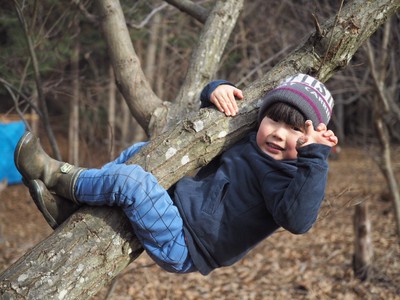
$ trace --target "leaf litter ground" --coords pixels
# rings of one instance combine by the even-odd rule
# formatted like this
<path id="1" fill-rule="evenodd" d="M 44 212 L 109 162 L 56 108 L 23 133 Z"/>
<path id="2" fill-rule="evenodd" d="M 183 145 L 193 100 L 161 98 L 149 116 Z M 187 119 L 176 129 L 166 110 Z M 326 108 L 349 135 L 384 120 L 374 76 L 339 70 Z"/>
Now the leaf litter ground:
<path id="1" fill-rule="evenodd" d="M 217 270 L 205 277 L 198 274 L 177 275 L 165 272 L 155 265 L 147 255 L 143 254 L 113 281 L 111 285 L 101 289 L 94 299 L 113 299 L 117 300 L 140 299 L 328 299 L 400 299 L 400 251 L 392 204 L 388 197 L 386 184 L 379 170 L 368 154 L 358 148 L 344 148 L 339 159 L 330 161 L 329 182 L 325 200 L 317 222 L 310 232 L 304 235 L 294 235 L 282 230 L 260 244 L 241 261 L 233 266 Z M 0 273 L 7 268 L 33 246 L 51 233 L 51 229 L 37 210 L 24 185 L 13 185 L 0 192 Z M 367 201 L 372 228 L 372 238 L 374 249 L 374 260 L 370 279 L 364 282 L 359 281 L 352 272 L 352 262 L 354 237 L 353 226 L 354 205 L 362 201 Z M 394 159 L 393 166 L 399 178 L 400 168 L 400 152 Z"/>

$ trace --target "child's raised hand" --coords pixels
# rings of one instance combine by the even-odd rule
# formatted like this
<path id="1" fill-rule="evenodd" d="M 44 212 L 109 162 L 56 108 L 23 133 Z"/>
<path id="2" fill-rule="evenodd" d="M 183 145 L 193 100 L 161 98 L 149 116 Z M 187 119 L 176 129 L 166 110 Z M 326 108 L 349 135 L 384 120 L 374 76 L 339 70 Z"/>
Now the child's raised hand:
<path id="1" fill-rule="evenodd" d="M 238 112 L 238 107 L 236 102 L 236 98 L 240 100 L 243 99 L 243 94 L 241 90 L 233 86 L 224 84 L 219 86 L 210 94 L 210 101 L 216 106 L 219 111 L 224 112 L 226 116 L 235 116 Z"/>
<path id="2" fill-rule="evenodd" d="M 323 144 L 332 147 L 338 144 L 338 139 L 332 130 L 328 130 L 325 124 L 321 123 L 314 130 L 313 124 L 311 120 L 307 120 L 305 124 L 305 132 L 304 136 L 298 139 L 297 143 L 297 147 L 301 147 L 310 144 L 314 143 Z"/>

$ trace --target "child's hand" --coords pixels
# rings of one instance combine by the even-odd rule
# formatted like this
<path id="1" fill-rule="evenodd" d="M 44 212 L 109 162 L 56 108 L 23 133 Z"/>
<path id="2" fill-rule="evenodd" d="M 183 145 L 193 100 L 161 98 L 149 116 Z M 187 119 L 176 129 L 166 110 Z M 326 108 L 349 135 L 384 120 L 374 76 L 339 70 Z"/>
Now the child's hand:
<path id="1" fill-rule="evenodd" d="M 238 112 L 238 108 L 235 97 L 239 99 L 243 99 L 243 94 L 241 90 L 234 87 L 234 86 L 224 84 L 219 86 L 210 94 L 210 101 L 216 106 L 219 111 L 224 112 L 226 116 L 235 116 Z"/>
<path id="2" fill-rule="evenodd" d="M 311 120 L 307 120 L 305 124 L 305 132 L 304 136 L 298 139 L 297 143 L 297 147 L 300 147 L 314 143 L 323 144 L 332 147 L 338 144 L 338 139 L 332 130 L 328 130 L 325 124 L 321 123 L 314 130 L 313 124 Z"/>

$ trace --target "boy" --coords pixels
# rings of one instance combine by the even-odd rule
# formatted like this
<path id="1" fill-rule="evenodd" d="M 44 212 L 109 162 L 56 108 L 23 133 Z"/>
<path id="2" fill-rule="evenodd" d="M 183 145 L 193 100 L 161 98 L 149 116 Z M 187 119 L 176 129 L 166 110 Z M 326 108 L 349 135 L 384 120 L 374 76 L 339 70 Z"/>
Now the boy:
<path id="1" fill-rule="evenodd" d="M 329 92 L 323 84 L 311 76 L 299 74 L 286 79 L 283 83 L 263 97 L 258 118 L 258 129 L 203 168 L 193 177 L 184 177 L 166 192 L 152 175 L 136 165 L 126 165 L 125 161 L 136 153 L 145 143 L 133 145 L 122 153 L 120 157 L 99 169 L 82 169 L 50 158 L 43 150 L 35 137 L 28 132 L 22 137 L 15 150 L 15 163 L 29 186 L 34 199 L 47 219 L 52 219 L 54 226 L 65 218 L 59 218 L 59 210 L 67 209 L 69 214 L 81 204 L 120 206 L 129 219 L 136 235 L 149 255 L 164 269 L 171 272 L 184 273 L 196 271 L 206 275 L 216 268 L 231 265 L 240 259 L 258 243 L 282 227 L 297 235 L 309 230 L 315 221 L 324 196 L 328 170 L 327 159 L 330 150 L 338 141 L 334 133 L 326 128 L 332 113 L 333 100 Z M 235 96 L 243 98 L 241 91 L 225 81 L 217 81 L 207 85 L 202 94 L 202 106 L 213 104 L 227 115 L 235 115 L 237 111 Z M 51 195 L 48 190 L 71 201 L 75 207 L 57 197 L 61 204 L 56 209 L 48 199 Z M 313 124 L 319 124 L 314 130 Z"/>

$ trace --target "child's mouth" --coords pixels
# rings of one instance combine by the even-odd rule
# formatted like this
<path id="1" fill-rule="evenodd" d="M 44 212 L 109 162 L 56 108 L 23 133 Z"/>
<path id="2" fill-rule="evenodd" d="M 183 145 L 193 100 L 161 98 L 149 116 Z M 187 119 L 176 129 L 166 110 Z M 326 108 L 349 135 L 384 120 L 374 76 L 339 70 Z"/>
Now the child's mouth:
<path id="1" fill-rule="evenodd" d="M 268 147 L 274 150 L 282 151 L 285 149 L 276 144 L 267 142 L 268 143 L 266 143 Z"/>

